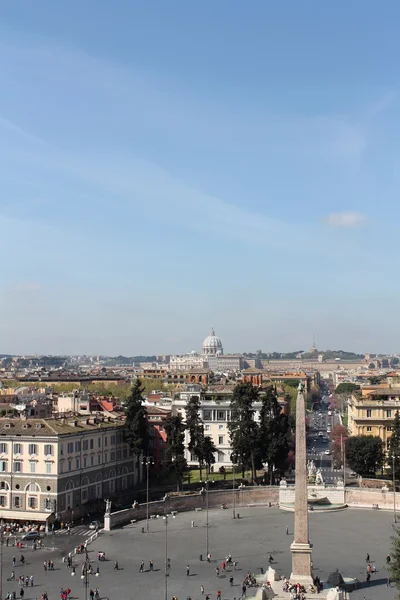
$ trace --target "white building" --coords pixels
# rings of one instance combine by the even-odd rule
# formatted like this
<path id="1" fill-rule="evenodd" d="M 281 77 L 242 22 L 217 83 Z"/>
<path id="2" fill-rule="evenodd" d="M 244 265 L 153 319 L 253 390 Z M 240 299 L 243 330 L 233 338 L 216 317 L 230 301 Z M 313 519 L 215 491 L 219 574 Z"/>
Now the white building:
<path id="1" fill-rule="evenodd" d="M 192 352 L 187 354 L 181 355 L 171 356 L 169 366 L 171 371 L 185 371 L 193 369 L 208 369 L 208 364 L 206 358 L 193 350 Z"/>

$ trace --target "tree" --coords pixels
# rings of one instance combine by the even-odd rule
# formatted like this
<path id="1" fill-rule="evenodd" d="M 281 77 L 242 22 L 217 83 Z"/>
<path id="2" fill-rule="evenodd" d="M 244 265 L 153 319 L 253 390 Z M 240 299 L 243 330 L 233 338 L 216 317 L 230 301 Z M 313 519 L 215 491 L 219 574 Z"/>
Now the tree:
<path id="1" fill-rule="evenodd" d="M 164 461 L 164 466 L 170 470 L 174 470 L 176 474 L 177 484 L 178 490 L 184 473 L 187 468 L 187 463 L 184 454 L 184 438 L 185 426 L 181 415 L 171 415 L 164 420 L 164 427 L 167 437 Z"/>
<path id="2" fill-rule="evenodd" d="M 391 579 L 395 584 L 397 589 L 400 594 L 400 529 L 393 527 L 395 533 L 391 537 L 392 545 L 391 556 L 391 560 L 388 568 L 390 575 Z"/>
<path id="3" fill-rule="evenodd" d="M 348 437 L 348 433 L 347 428 L 342 425 L 334 425 L 331 432 L 330 437 L 332 441 L 332 448 L 334 468 L 340 469 L 343 465 L 343 457 L 345 446 L 346 441 Z"/>
<path id="4" fill-rule="evenodd" d="M 393 459 L 394 457 L 395 473 L 395 478 L 398 479 L 400 478 L 400 416 L 398 411 L 396 411 L 395 417 L 392 429 L 392 434 L 390 438 L 389 445 L 389 460 L 391 465 L 393 465 Z"/>
<path id="5" fill-rule="evenodd" d="M 349 382 L 343 382 L 338 385 L 335 390 L 335 394 L 345 394 L 349 396 L 355 391 L 360 389 L 360 386 L 356 384 Z"/>
<path id="6" fill-rule="evenodd" d="M 147 455 L 149 446 L 150 436 L 149 427 L 147 417 L 147 411 L 144 404 L 143 389 L 140 379 L 137 379 L 133 385 L 129 396 L 126 401 L 125 406 L 126 424 L 124 432 L 125 440 L 129 445 L 135 456 L 139 456 L 142 454 Z"/>
<path id="7" fill-rule="evenodd" d="M 378 469 L 381 468 L 384 462 L 384 453 L 382 440 L 377 436 L 356 436 L 347 438 L 345 447 L 347 463 L 352 470 L 359 474 L 375 474 Z"/>
<path id="8" fill-rule="evenodd" d="M 228 426 L 228 430 L 230 435 L 232 451 L 232 459 L 241 465 L 243 479 L 246 469 L 250 468 L 252 472 L 252 479 L 255 480 L 255 456 L 257 432 L 257 426 L 254 420 L 254 403 L 258 401 L 259 397 L 259 391 L 249 382 L 247 383 L 238 383 L 234 389 L 230 404 L 231 416 Z"/>
<path id="9" fill-rule="evenodd" d="M 204 463 L 207 469 L 207 475 L 209 474 L 211 469 L 211 465 L 215 463 L 215 452 L 217 452 L 217 449 L 210 436 L 204 436 L 203 438 L 201 451 Z"/>
<path id="10" fill-rule="evenodd" d="M 189 440 L 188 449 L 197 459 L 199 463 L 200 479 L 202 479 L 202 467 L 204 463 L 203 449 L 204 443 L 204 432 L 203 423 L 200 417 L 200 408 L 201 404 L 199 396 L 191 396 L 186 406 L 186 428 L 189 433 Z"/>
<path id="11" fill-rule="evenodd" d="M 261 461 L 268 463 L 268 469 L 270 484 L 272 484 L 273 470 L 275 468 L 284 470 L 289 452 L 289 424 L 287 416 L 281 413 L 281 408 L 274 388 L 271 386 L 265 390 L 265 394 L 262 398 L 262 405 L 260 413 L 260 421 L 258 429 L 257 443 L 257 447 Z"/>

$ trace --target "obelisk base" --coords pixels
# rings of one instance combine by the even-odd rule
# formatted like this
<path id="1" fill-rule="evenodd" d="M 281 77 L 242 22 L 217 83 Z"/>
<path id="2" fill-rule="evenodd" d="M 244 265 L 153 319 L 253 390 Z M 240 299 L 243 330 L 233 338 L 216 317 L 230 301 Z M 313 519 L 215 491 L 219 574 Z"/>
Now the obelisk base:
<path id="1" fill-rule="evenodd" d="M 305 544 L 293 542 L 290 548 L 292 555 L 292 568 L 293 570 L 290 577 L 290 582 L 294 584 L 298 583 L 304 586 L 308 586 L 313 583 L 312 570 L 311 563 L 312 547 L 309 543 Z"/>

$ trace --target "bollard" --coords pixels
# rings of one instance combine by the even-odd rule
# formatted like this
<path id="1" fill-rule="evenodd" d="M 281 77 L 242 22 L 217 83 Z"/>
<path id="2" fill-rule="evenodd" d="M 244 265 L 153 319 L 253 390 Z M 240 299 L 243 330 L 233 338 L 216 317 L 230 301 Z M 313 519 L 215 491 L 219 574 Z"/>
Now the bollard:
<path id="1" fill-rule="evenodd" d="M 200 554 L 199 559 L 201 562 L 203 560 L 202 555 L 203 554 Z"/>

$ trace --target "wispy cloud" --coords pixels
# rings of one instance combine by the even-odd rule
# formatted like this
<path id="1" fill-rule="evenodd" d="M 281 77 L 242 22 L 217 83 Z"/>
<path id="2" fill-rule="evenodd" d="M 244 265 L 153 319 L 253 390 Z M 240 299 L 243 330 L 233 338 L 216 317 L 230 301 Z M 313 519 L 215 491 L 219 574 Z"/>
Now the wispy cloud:
<path id="1" fill-rule="evenodd" d="M 41 290 L 42 289 L 42 285 L 38 282 L 21 282 L 16 284 L 11 287 L 11 291 L 24 294 L 29 294 L 34 293 Z"/>
<path id="2" fill-rule="evenodd" d="M 364 225 L 368 222 L 368 218 L 364 214 L 357 212 L 343 212 L 339 213 L 332 213 L 324 218 L 324 222 L 328 225 L 333 227 L 346 228 L 354 228 L 359 227 Z"/>
<path id="3" fill-rule="evenodd" d="M 0 127 L 4 128 L 12 132 L 25 139 L 40 145 L 47 145 L 45 141 L 40 138 L 33 135 L 23 129 L 11 121 L 1 116 L 0 117 Z"/>

